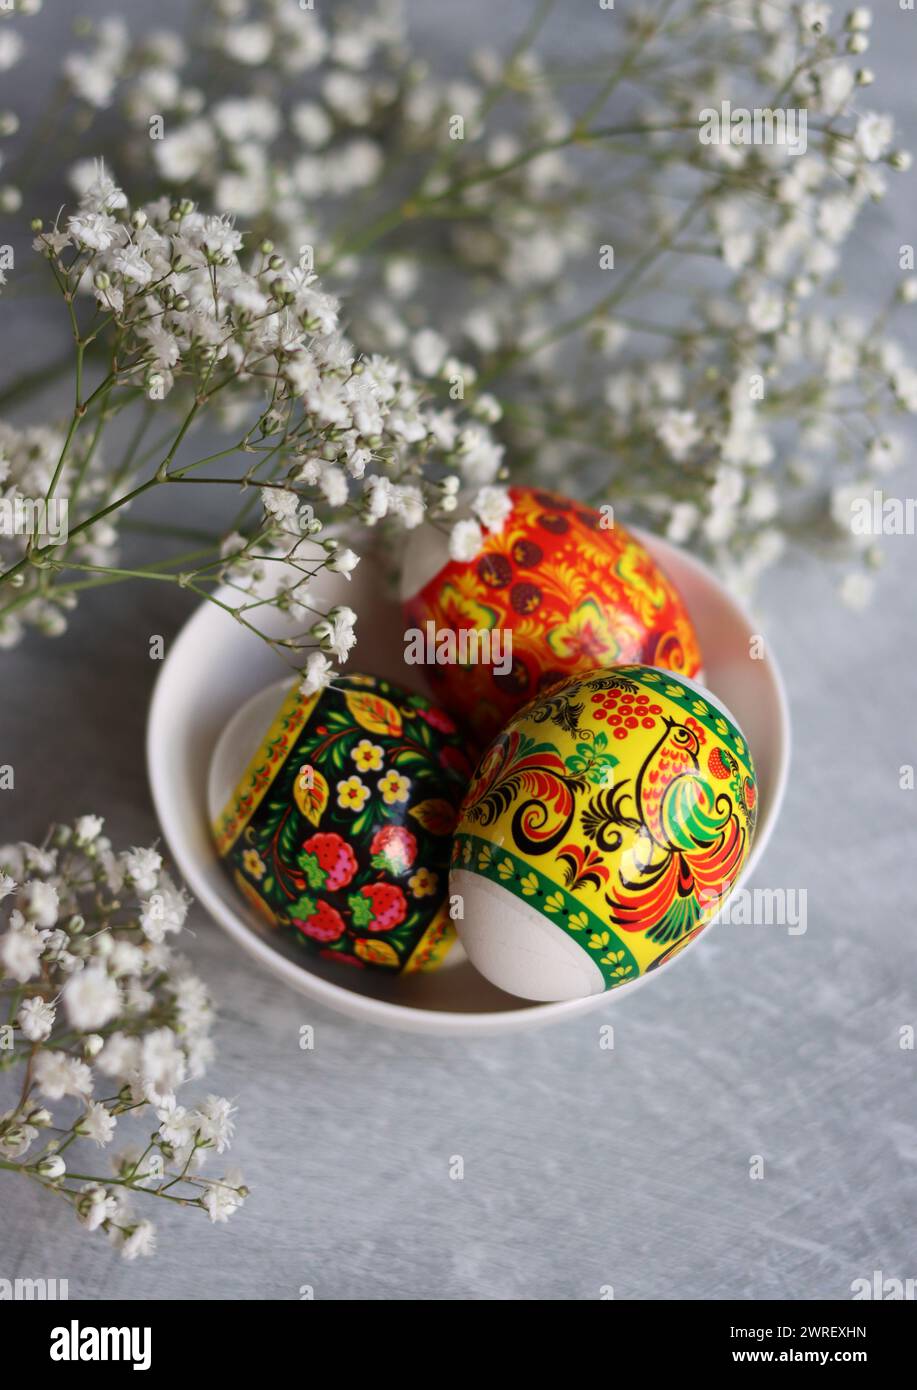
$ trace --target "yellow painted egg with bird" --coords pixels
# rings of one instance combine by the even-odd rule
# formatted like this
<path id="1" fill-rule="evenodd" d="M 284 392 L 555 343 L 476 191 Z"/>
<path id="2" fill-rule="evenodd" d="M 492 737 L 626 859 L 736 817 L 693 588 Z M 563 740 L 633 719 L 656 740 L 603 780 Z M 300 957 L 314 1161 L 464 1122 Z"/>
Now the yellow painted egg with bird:
<path id="1" fill-rule="evenodd" d="M 477 768 L 462 807 L 453 846 L 450 892 L 460 905 L 456 925 L 471 962 L 495 985 L 528 999 L 557 1000 L 581 997 L 633 983 L 683 950 L 715 916 L 740 875 L 754 836 L 757 799 L 755 772 L 746 739 L 727 709 L 701 685 L 658 668 L 629 664 L 569 678 L 517 713 L 490 745 Z"/>

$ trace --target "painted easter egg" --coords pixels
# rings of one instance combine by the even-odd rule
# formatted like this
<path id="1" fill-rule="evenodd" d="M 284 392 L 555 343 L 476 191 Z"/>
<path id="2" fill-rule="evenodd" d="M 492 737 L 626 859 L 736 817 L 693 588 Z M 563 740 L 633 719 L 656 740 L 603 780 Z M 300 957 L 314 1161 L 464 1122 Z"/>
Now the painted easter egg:
<path id="1" fill-rule="evenodd" d="M 488 532 L 482 551 L 469 563 L 447 559 L 443 537 L 432 528 L 421 528 L 408 553 L 401 580 L 407 630 L 425 639 L 424 670 L 435 697 L 487 743 L 518 708 L 568 675 L 625 662 L 642 662 L 692 677 L 700 670 L 701 656 L 696 634 L 679 594 L 643 546 L 608 515 L 552 493 L 526 488 L 511 488 L 512 509 L 501 532 Z"/>
<path id="2" fill-rule="evenodd" d="M 306 696 L 286 681 L 256 696 L 225 729 L 211 763 L 210 806 L 217 851 L 241 894 L 262 920 L 324 957 L 347 965 L 408 973 L 440 966 L 455 939 L 446 901 L 451 836 L 471 768 L 451 717 L 427 699 L 372 677 L 348 674 L 317 695 Z"/>
<path id="3" fill-rule="evenodd" d="M 746 740 L 729 712 L 703 687 L 658 668 L 630 665 L 567 679 L 515 716 L 489 747 L 475 773 L 462 808 L 454 842 L 450 891 L 462 899 L 458 933 L 473 964 L 492 982 L 511 993 L 540 1001 L 583 997 L 629 984 L 673 958 L 702 931 L 738 879 L 752 842 L 756 813 L 756 777 Z"/>

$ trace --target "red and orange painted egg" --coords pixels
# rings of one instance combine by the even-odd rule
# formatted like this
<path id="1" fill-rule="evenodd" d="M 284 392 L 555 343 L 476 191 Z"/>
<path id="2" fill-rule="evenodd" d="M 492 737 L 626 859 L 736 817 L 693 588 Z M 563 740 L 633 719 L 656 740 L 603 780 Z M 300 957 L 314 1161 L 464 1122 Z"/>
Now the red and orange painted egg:
<path id="1" fill-rule="evenodd" d="M 451 836 L 461 798 L 472 770 L 463 742 L 450 716 L 426 699 L 371 676 L 338 676 L 333 687 L 309 697 L 281 682 L 256 696 L 229 723 L 213 755 L 209 800 L 217 849 L 243 898 L 259 919 L 324 958 L 360 968 L 373 967 L 409 973 L 438 967 L 456 938 L 446 904 Z"/>
<path id="2" fill-rule="evenodd" d="M 639 541 L 617 524 L 609 525 L 602 513 L 553 493 L 527 488 L 511 488 L 512 510 L 501 533 L 488 533 L 482 551 L 469 563 L 447 559 L 444 539 L 431 530 L 414 544 L 405 564 L 402 587 L 406 626 L 427 636 L 430 649 L 445 631 L 455 634 L 456 661 L 428 662 L 424 669 L 436 698 L 486 742 L 522 706 L 567 676 L 619 663 L 640 662 L 692 677 L 701 669 L 701 655 L 695 631 L 678 592 Z M 474 643 L 461 645 L 462 632 L 479 634 Z M 485 644 L 479 636 L 490 633 L 498 640 Z"/>

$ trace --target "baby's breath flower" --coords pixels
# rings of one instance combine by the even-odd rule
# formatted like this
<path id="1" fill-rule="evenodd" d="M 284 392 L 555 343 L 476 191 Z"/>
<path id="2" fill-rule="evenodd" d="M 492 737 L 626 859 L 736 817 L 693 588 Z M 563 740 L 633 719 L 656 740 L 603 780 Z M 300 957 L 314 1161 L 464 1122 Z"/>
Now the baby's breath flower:
<path id="1" fill-rule="evenodd" d="M 121 861 L 126 876 L 139 893 L 151 893 L 157 885 L 162 863 L 161 855 L 153 848 L 135 848 L 122 854 Z"/>
<path id="2" fill-rule="evenodd" d="M 231 1170 L 223 1180 L 211 1181 L 202 1200 L 213 1224 L 227 1221 L 234 1212 L 240 1208 L 248 1191 L 242 1184 L 238 1170 Z"/>
<path id="3" fill-rule="evenodd" d="M 471 507 L 480 522 L 488 531 L 498 533 L 502 531 L 505 522 L 512 510 L 512 501 L 506 488 L 491 486 L 481 489 L 477 494 Z"/>
<path id="4" fill-rule="evenodd" d="M 148 1220 L 141 1220 L 125 1235 L 119 1234 L 119 1238 L 114 1241 L 124 1260 L 132 1261 L 136 1258 L 150 1256 L 156 1251 L 156 1233 L 153 1224 Z"/>
<path id="5" fill-rule="evenodd" d="M 19 1009 L 17 1016 L 17 1025 L 27 1039 L 33 1042 L 45 1041 L 50 1035 L 55 1022 L 55 1007 L 37 995 L 25 1000 Z"/>
<path id="6" fill-rule="evenodd" d="M 63 1177 L 66 1172 L 66 1164 L 63 1158 L 57 1154 L 51 1154 L 40 1159 L 36 1166 L 37 1172 L 46 1179 L 57 1180 Z"/>
<path id="7" fill-rule="evenodd" d="M 155 889 L 150 896 L 141 902 L 140 923 L 144 935 L 152 942 L 162 942 L 167 934 L 176 934 L 182 929 L 187 915 L 188 899 L 184 891 L 176 888 L 167 874 L 161 873 L 156 881 Z"/>
<path id="8" fill-rule="evenodd" d="M 101 833 L 104 823 L 102 818 L 94 815 L 85 815 L 77 819 L 74 828 L 74 832 L 77 843 L 84 846 L 90 845 Z"/>
<path id="9" fill-rule="evenodd" d="M 82 1186 L 74 1203 L 74 1208 L 80 1222 L 88 1231 L 94 1231 L 113 1218 L 117 1210 L 117 1202 L 100 1184 L 90 1183 Z"/>
<path id="10" fill-rule="evenodd" d="M 23 887 L 19 896 L 19 905 L 25 918 L 43 928 L 53 927 L 58 920 L 59 906 L 59 894 L 56 885 L 40 880 L 30 880 Z"/>
<path id="11" fill-rule="evenodd" d="M 85 1032 L 103 1027 L 119 1014 L 121 1007 L 121 995 L 117 982 L 100 966 L 90 966 L 82 969 L 71 978 L 64 991 L 64 1002 L 71 1025 L 80 1032 Z"/>
<path id="12" fill-rule="evenodd" d="M 92 1092 L 92 1075 L 89 1067 L 78 1059 L 61 1052 L 44 1051 L 38 1053 L 34 1065 L 34 1077 L 39 1091 L 49 1100 L 59 1100 L 68 1095 L 86 1097 Z"/>
<path id="13" fill-rule="evenodd" d="M 817 35 L 821 35 L 827 31 L 831 18 L 831 5 L 823 0 L 802 0 L 798 9 L 800 26 L 804 32 Z"/>
<path id="14" fill-rule="evenodd" d="M 330 683 L 335 674 L 331 664 L 322 652 L 312 652 L 307 659 L 303 678 L 300 688 L 302 694 L 307 697 L 316 694 Z"/>
<path id="15" fill-rule="evenodd" d="M 894 122 L 892 117 L 874 112 L 864 112 L 858 119 L 855 135 L 855 145 L 867 161 L 874 162 L 882 158 L 891 147 L 894 137 Z"/>
<path id="16" fill-rule="evenodd" d="M 85 814 L 69 826 L 52 827 L 43 845 L 17 844 L 0 847 L 0 863 L 26 879 L 14 904 L 0 908 L 7 920 L 0 938 L 0 996 L 6 995 L 13 1039 L 6 1065 L 29 1067 L 20 1105 L 0 1117 L 0 1158 L 65 1197 L 86 1230 L 103 1230 L 128 1258 L 153 1251 L 153 1226 L 134 1217 L 124 1192 L 179 1198 L 206 1211 L 214 1180 L 197 1176 L 209 1151 L 225 1152 L 233 1136 L 235 1106 L 211 1094 L 192 1111 L 178 1106 L 175 1095 L 188 1076 L 200 1076 L 213 1054 L 208 1034 L 214 1014 L 206 987 L 165 944 L 182 931 L 189 900 L 167 875 L 158 850 L 136 847 L 118 856 L 102 831 L 102 818 Z M 105 1149 L 126 1115 L 155 1106 L 160 1124 L 152 1146 L 120 1155 L 113 1167 L 118 1180 L 72 1178 L 68 1169 L 85 1173 L 87 1162 L 64 1159 L 63 1149 L 78 1140 Z M 31 1163 L 27 1157 L 43 1129 L 58 1134 Z M 235 1208 L 229 1201 L 219 1207 L 227 1215 Z M 187 1127 L 178 1125 L 181 1115 L 190 1115 Z"/>
<path id="17" fill-rule="evenodd" d="M 41 956 L 44 948 L 45 934 L 23 918 L 21 913 L 15 912 L 11 917 L 7 931 L 0 938 L 0 963 L 5 974 L 23 985 L 39 973 Z"/>
<path id="18" fill-rule="evenodd" d="M 684 461 L 703 437 L 702 430 L 698 427 L 694 411 L 666 410 L 660 418 L 657 427 L 657 435 L 672 457 L 679 462 Z"/>
<path id="19" fill-rule="evenodd" d="M 222 1154 L 229 1145 L 235 1129 L 234 1118 L 236 1109 L 227 1099 L 210 1095 L 198 1109 L 195 1118 L 196 1127 L 202 1141 L 206 1144 L 215 1148 L 218 1154 Z"/>
<path id="20" fill-rule="evenodd" d="M 100 1147 L 104 1147 L 112 1140 L 117 1123 L 117 1118 L 103 1105 L 93 1102 L 89 1106 L 75 1127 L 79 1135 L 90 1139 Z"/>
<path id="21" fill-rule="evenodd" d="M 483 544 L 483 532 L 478 522 L 472 519 L 465 519 L 455 523 L 450 533 L 449 546 L 450 557 L 456 561 L 467 562 L 475 558 Z"/>
<path id="22" fill-rule="evenodd" d="M 356 615 L 353 610 L 346 606 L 340 606 L 331 610 L 326 618 L 313 626 L 312 632 L 318 640 L 323 651 L 328 652 L 341 662 L 345 662 L 356 641 L 355 629 Z"/>
<path id="23" fill-rule="evenodd" d="M 359 563 L 360 558 L 350 547 L 343 547 L 333 551 L 326 563 L 329 569 L 342 574 L 349 580 L 353 571 Z"/>

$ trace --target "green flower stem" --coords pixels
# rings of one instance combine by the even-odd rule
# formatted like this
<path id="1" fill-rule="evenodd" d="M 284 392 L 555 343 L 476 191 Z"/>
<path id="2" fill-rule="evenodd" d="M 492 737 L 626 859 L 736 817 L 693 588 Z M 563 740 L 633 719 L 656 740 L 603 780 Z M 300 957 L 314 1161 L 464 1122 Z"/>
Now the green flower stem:
<path id="1" fill-rule="evenodd" d="M 112 489 L 119 487 L 129 473 L 135 468 L 139 469 L 143 460 L 135 462 L 135 456 L 154 416 L 154 407 L 152 401 L 146 400 L 144 407 L 124 449 L 120 463 L 113 476 L 112 483 Z M 161 452 L 158 448 L 154 452 Z"/>
<path id="2" fill-rule="evenodd" d="M 582 114 L 579 124 L 586 126 L 599 114 L 618 85 L 631 73 L 644 49 L 664 29 L 664 22 L 677 0 L 662 0 L 659 10 L 652 19 L 644 22 L 643 32 L 625 55 L 617 69 L 611 74 Z"/>
<path id="3" fill-rule="evenodd" d="M 425 215 L 432 215 L 436 205 L 447 197 L 468 188 L 493 181 L 531 162 L 544 154 L 578 146 L 635 135 L 640 136 L 684 130 L 697 130 L 697 119 L 691 121 L 654 123 L 643 122 L 619 126 L 610 126 L 591 131 L 577 128 L 567 136 L 539 142 L 500 165 L 480 170 L 452 183 L 438 195 L 415 194 L 382 215 L 359 235 L 351 238 L 338 247 L 328 264 L 332 266 L 343 256 L 358 255 L 391 231 L 410 221 Z"/>
<path id="4" fill-rule="evenodd" d="M 201 1198 L 178 1197 L 161 1188 L 147 1187 L 134 1176 L 130 1178 L 121 1178 L 105 1175 L 72 1172 L 68 1170 L 65 1176 L 69 1181 L 93 1184 L 103 1187 L 121 1186 L 131 1191 L 166 1200 L 182 1206 L 202 1206 Z M 80 1194 L 74 1189 L 63 1186 L 61 1181 L 46 1178 L 35 1170 L 34 1166 L 0 1159 L 0 1169 L 19 1173 L 36 1181 L 42 1186 L 72 1200 Z M 197 1179 L 186 1174 L 182 1180 L 206 1190 L 212 1184 Z M 173 1176 L 167 1186 L 173 1185 L 178 1179 Z M 140 1179 L 147 1175 L 139 1174 Z"/>
<path id="5" fill-rule="evenodd" d="M 150 568 L 127 568 L 107 566 L 100 566 L 63 560 L 58 562 L 52 562 L 52 568 L 59 571 L 70 571 L 90 573 L 110 577 L 112 581 L 121 580 L 140 579 L 153 581 L 181 583 L 184 575 L 160 571 Z M 93 587 L 89 585 L 72 585 L 67 587 L 71 589 Z M 202 551 L 198 554 L 210 553 Z"/>
<path id="6" fill-rule="evenodd" d="M 690 222 L 710 194 L 709 190 L 704 190 L 693 198 L 673 228 L 647 249 L 626 273 L 617 288 L 585 310 L 547 330 L 532 343 L 501 355 L 487 373 L 478 379 L 477 388 L 481 390 L 518 361 L 532 355 L 576 331 L 598 317 L 607 313 L 619 303 L 642 276 L 659 258 L 670 250 L 677 237 Z"/>
<path id="7" fill-rule="evenodd" d="M 479 118 L 487 114 L 509 88 L 502 79 L 517 64 L 519 59 L 532 44 L 554 4 L 554 0 L 540 0 L 531 20 L 512 49 L 498 79 L 485 94 L 478 114 Z M 372 235 L 366 246 L 398 226 L 405 220 L 405 209 L 420 193 L 427 180 L 442 172 L 455 159 L 457 142 L 452 142 L 448 148 L 441 149 L 417 182 L 411 195 L 402 205 L 381 216 L 370 228 Z M 351 223 L 338 232 L 330 259 L 322 264 L 322 272 L 334 266 L 341 257 L 354 253 L 357 248 L 354 243 L 359 240 Z"/>
<path id="8" fill-rule="evenodd" d="M 141 569 L 115 568 L 107 566 L 96 566 L 62 560 L 53 564 L 54 570 L 71 570 L 104 576 L 102 583 L 136 579 L 173 583 L 221 609 L 250 631 L 273 647 L 280 649 L 302 650 L 313 647 L 314 643 L 300 642 L 292 638 L 271 638 L 243 615 L 246 611 L 262 606 L 270 600 L 253 601 L 237 608 L 217 598 L 212 591 L 194 582 L 194 578 L 221 561 L 218 556 L 213 562 L 189 573 L 160 572 L 151 568 Z M 80 588 L 95 587 L 91 584 L 61 586 L 72 591 Z M 198 552 L 206 555 L 210 551 Z"/>

